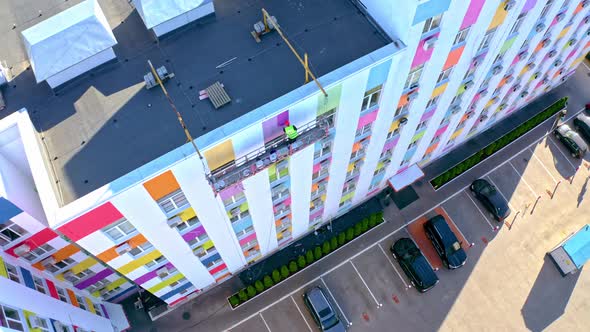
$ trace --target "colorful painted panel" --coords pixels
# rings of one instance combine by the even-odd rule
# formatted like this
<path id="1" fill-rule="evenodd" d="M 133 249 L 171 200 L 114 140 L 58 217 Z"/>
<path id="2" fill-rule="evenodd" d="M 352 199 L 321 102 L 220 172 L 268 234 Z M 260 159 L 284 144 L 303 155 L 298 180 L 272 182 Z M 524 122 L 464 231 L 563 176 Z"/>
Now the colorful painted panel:
<path id="1" fill-rule="evenodd" d="M 497 27 L 503 23 L 507 16 L 508 12 L 504 9 L 505 3 L 506 2 L 502 1 L 497 9 L 495 14 L 487 30 L 489 30 Z"/>
<path id="2" fill-rule="evenodd" d="M 456 65 L 461 57 L 462 54 L 465 46 L 463 45 L 461 46 L 456 48 L 451 51 L 448 55 L 447 59 L 443 68 L 443 70 L 445 70 Z"/>
<path id="3" fill-rule="evenodd" d="M 386 80 L 390 69 L 392 60 L 390 59 L 378 65 L 371 68 L 366 88 L 366 91 L 370 90 L 378 86 L 383 84 Z"/>
<path id="4" fill-rule="evenodd" d="M 448 83 L 444 83 L 436 87 L 433 91 L 432 96 L 431 94 L 431 99 L 442 94 L 446 89 L 448 85 Z"/>
<path id="5" fill-rule="evenodd" d="M 515 36 L 505 41 L 501 49 L 500 48 L 500 53 L 504 53 L 513 45 L 515 41 L 517 36 Z"/>
<path id="6" fill-rule="evenodd" d="M 114 271 L 108 268 L 105 269 L 86 279 L 75 285 L 76 289 L 84 289 L 94 284 L 99 281 L 103 280 L 114 273 Z"/>
<path id="7" fill-rule="evenodd" d="M 425 43 L 429 40 L 433 38 L 438 38 L 439 34 L 441 33 L 437 33 L 432 36 L 430 36 L 421 40 L 418 45 L 411 66 L 411 68 L 415 68 L 417 66 L 421 65 L 430 60 L 434 50 L 434 47 L 427 48 L 425 47 Z"/>
<path id="8" fill-rule="evenodd" d="M 123 216 L 109 201 L 91 211 L 71 221 L 58 229 L 62 233 L 73 241 L 77 241 L 84 237 L 109 225 L 123 218 Z"/>
<path id="9" fill-rule="evenodd" d="M 538 0 L 527 0 L 521 12 L 524 13 L 530 11 L 536 5 L 537 1 Z"/>
<path id="10" fill-rule="evenodd" d="M 8 278 L 8 275 L 4 261 L 1 256 L 0 258 L 0 276 L 7 278 Z"/>
<path id="11" fill-rule="evenodd" d="M 214 170 L 222 166 L 235 160 L 235 156 L 233 147 L 232 140 L 227 140 L 207 150 L 203 154 L 207 162 L 210 170 Z"/>
<path id="12" fill-rule="evenodd" d="M 56 299 L 59 299 L 59 297 L 56 289 L 54 284 L 51 280 L 47 279 L 45 280 L 50 296 Z"/>
<path id="13" fill-rule="evenodd" d="M 2 224 L 6 222 L 11 218 L 23 212 L 23 211 L 11 202 L 4 198 L 5 197 L 0 197 L 0 224 Z"/>
<path id="14" fill-rule="evenodd" d="M 418 5 L 415 16 L 413 21 L 413 25 L 424 21 L 432 17 L 443 13 L 448 10 L 451 0 L 437 0 L 431 1 L 424 2 Z"/>
<path id="15" fill-rule="evenodd" d="M 9 254 L 15 257 L 19 257 L 14 253 L 14 249 L 24 244 L 28 245 L 31 250 L 32 250 L 44 244 L 58 236 L 54 231 L 48 228 L 45 228 L 28 238 L 24 241 L 5 251 Z"/>
<path id="16" fill-rule="evenodd" d="M 143 185 L 153 199 L 157 201 L 169 194 L 181 188 L 177 181 L 172 172 L 169 170 L 144 183 Z"/>
<path id="17" fill-rule="evenodd" d="M 358 130 L 366 125 L 371 123 L 375 121 L 378 113 L 378 109 L 374 111 L 369 113 L 362 116 L 359 120 L 357 127 Z"/>
<path id="18" fill-rule="evenodd" d="M 338 107 L 340 102 L 342 87 L 339 83 L 339 85 L 332 87 L 327 90 L 328 98 L 322 94 L 318 94 L 317 113 L 318 116 L 322 114 Z"/>
<path id="19" fill-rule="evenodd" d="M 157 271 L 159 270 L 154 270 L 149 272 L 134 280 L 134 282 L 141 285 L 142 284 L 156 277 L 157 275 Z M 169 270 L 173 269 L 174 267 L 175 266 L 171 263 L 168 263 L 163 266 Z"/>
<path id="20" fill-rule="evenodd" d="M 275 139 L 283 134 L 283 129 L 286 125 L 289 119 L 289 111 L 287 110 L 270 119 L 267 120 L 262 123 L 263 134 L 264 138 L 264 142 L 266 143 Z"/>
<path id="21" fill-rule="evenodd" d="M 465 15 L 460 29 L 463 29 L 472 25 L 476 22 L 482 9 L 484 4 L 485 4 L 485 0 L 471 0 L 469 6 Z"/>

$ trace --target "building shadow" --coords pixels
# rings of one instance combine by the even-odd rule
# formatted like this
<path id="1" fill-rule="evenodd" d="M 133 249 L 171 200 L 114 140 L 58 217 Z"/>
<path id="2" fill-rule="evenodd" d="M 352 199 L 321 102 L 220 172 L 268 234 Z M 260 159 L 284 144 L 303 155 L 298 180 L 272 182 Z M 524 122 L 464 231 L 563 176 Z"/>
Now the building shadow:
<path id="1" fill-rule="evenodd" d="M 547 254 L 544 259 L 544 263 L 529 294 L 521 311 L 523 318 L 528 329 L 534 332 L 541 331 L 545 329 L 564 314 L 567 305 L 580 275 L 580 271 L 576 274 L 562 277 L 557 268 Z"/>

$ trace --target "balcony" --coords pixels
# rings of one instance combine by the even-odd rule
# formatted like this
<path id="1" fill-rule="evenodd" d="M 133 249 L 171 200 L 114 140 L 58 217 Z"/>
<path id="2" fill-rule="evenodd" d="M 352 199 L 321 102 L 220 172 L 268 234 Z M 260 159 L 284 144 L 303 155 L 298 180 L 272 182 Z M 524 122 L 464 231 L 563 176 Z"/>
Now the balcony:
<path id="1" fill-rule="evenodd" d="M 294 143 L 288 144 L 285 134 L 260 149 L 254 151 L 243 157 L 212 171 L 210 176 L 210 180 L 215 191 L 218 192 L 225 188 L 241 181 L 269 167 L 270 165 L 278 163 L 291 155 L 324 138 L 329 135 L 327 121 L 323 118 L 316 120 L 298 128 L 298 137 Z"/>

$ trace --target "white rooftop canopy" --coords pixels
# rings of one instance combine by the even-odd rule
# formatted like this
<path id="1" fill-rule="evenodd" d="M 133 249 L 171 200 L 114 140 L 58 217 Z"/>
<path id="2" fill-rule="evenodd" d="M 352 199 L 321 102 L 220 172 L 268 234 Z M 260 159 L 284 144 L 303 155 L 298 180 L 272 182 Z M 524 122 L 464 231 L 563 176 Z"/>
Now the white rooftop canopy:
<path id="1" fill-rule="evenodd" d="M 403 171 L 391 177 L 388 181 L 391 187 L 397 192 L 404 188 L 413 183 L 424 176 L 423 172 L 418 165 L 414 164 Z"/>
<path id="2" fill-rule="evenodd" d="M 87 0 L 49 18 L 22 32 L 24 42 L 37 82 L 41 82 L 52 76 L 85 60 L 117 44 L 117 42 L 110 28 L 105 16 L 96 0 Z"/>
<path id="3" fill-rule="evenodd" d="M 146 27 L 150 29 L 165 22 L 207 3 L 211 2 L 211 0 L 132 0 L 139 14 L 142 18 Z"/>

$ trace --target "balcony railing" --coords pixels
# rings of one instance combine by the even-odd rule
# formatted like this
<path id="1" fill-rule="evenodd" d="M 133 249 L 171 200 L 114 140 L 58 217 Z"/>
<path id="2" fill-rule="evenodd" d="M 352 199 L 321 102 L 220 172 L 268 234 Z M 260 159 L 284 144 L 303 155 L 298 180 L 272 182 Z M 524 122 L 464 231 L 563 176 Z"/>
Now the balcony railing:
<path id="1" fill-rule="evenodd" d="M 316 142 L 329 135 L 327 122 L 322 117 L 318 119 L 298 128 L 298 138 L 290 145 L 285 135 L 283 135 L 260 149 L 254 151 L 243 157 L 212 171 L 210 177 L 211 182 L 215 191 L 218 192 L 225 188 L 243 180 L 270 166 L 279 162 L 298 151 Z"/>

